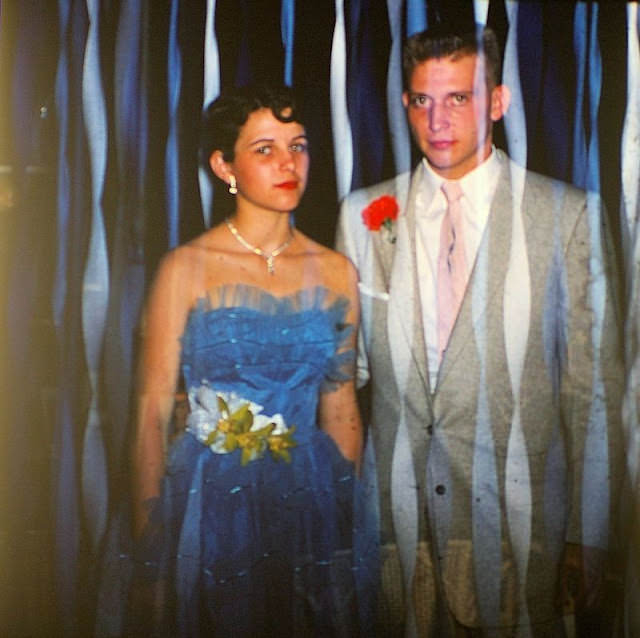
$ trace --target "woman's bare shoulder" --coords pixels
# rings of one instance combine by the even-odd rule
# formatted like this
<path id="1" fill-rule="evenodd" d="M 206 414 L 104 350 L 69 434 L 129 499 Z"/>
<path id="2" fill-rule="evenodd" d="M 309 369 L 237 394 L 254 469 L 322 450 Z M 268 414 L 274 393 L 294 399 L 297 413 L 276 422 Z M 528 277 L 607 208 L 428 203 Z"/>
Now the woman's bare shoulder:
<path id="1" fill-rule="evenodd" d="M 166 253 L 159 264 L 159 269 L 167 269 L 170 271 L 180 271 L 184 269 L 191 269 L 195 267 L 203 268 L 207 266 L 208 262 L 218 254 L 225 250 L 225 243 L 222 238 L 223 232 L 219 225 L 174 248 Z"/>
<path id="2" fill-rule="evenodd" d="M 217 229 L 211 229 L 193 239 L 170 250 L 162 257 L 157 266 L 152 288 L 156 290 L 170 291 L 178 296 L 194 297 L 202 287 L 206 286 L 212 272 L 216 270 L 214 264 L 216 257 L 220 252 Z"/>
<path id="3" fill-rule="evenodd" d="M 322 284 L 328 288 L 344 294 L 350 294 L 357 282 L 357 272 L 355 267 L 349 258 L 335 250 L 319 243 L 301 233 L 304 242 L 306 252 L 318 265 L 318 270 L 322 279 Z"/>

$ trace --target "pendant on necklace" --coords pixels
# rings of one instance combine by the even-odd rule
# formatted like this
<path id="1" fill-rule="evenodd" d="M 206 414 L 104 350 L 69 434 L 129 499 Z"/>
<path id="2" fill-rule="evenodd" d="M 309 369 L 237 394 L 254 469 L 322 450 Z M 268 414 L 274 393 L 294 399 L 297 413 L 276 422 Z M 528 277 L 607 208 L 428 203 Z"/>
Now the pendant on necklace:
<path id="1" fill-rule="evenodd" d="M 237 241 L 248 250 L 265 259 L 269 275 L 275 275 L 274 261 L 275 257 L 279 256 L 290 244 L 294 238 L 293 232 L 289 228 L 289 236 L 287 240 L 269 254 L 265 253 L 261 248 L 252 245 L 242 236 L 229 219 L 226 219 L 225 222 L 230 231 Z"/>

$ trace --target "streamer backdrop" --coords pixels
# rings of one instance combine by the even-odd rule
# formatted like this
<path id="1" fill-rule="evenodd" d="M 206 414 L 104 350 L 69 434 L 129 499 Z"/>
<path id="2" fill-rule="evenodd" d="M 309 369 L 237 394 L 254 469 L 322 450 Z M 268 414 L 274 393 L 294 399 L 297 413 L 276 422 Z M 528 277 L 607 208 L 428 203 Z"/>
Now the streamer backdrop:
<path id="1" fill-rule="evenodd" d="M 12 0 L 1 3 L 0 20 L 0 115 L 0 210 L 3 365 L 0 373 L 5 391 L 0 464 L 6 473 L 0 484 L 0 551 L 8 569 L 0 570 L 0 628 L 3 635 L 81 636 L 92 634 L 98 564 L 109 519 L 126 493 L 130 395 L 137 320 L 146 287 L 161 253 L 223 218 L 225 211 L 216 204 L 216 191 L 199 171 L 196 159 L 200 110 L 224 88 L 266 78 L 292 85 L 301 97 L 313 163 L 308 190 L 295 217 L 297 226 L 325 244 L 332 243 L 339 199 L 352 190 L 408 169 L 416 159 L 401 106 L 401 46 L 405 37 L 438 20 L 492 25 L 505 46 L 505 80 L 515 93 L 512 110 L 496 142 L 527 167 L 600 193 L 606 203 L 628 301 L 627 338 L 629 377 L 626 407 L 631 491 L 638 479 L 638 309 L 640 302 L 638 219 L 640 174 L 640 15 L 637 3 L 395 0 L 336 0 L 330 3 L 287 0 L 216 0 L 153 2 L 149 0 Z M 640 625 L 638 559 L 632 544 L 625 620 L 629 634 Z"/>

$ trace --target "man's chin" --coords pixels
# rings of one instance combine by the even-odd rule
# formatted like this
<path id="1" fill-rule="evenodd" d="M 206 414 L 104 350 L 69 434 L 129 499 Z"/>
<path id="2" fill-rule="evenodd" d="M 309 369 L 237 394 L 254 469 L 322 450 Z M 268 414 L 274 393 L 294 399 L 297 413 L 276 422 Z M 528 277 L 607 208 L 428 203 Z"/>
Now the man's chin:
<path id="1" fill-rule="evenodd" d="M 449 159 L 445 159 L 440 156 L 435 157 L 427 155 L 426 159 L 432 169 L 440 176 L 449 179 L 456 179 L 456 172 L 457 164 Z"/>

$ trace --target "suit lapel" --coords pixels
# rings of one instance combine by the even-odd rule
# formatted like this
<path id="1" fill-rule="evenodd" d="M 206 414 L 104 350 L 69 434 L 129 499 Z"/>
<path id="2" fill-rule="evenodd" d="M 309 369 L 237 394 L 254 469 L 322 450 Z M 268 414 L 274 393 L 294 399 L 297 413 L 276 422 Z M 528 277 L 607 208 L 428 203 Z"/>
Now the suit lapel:
<path id="1" fill-rule="evenodd" d="M 457 319 L 454 325 L 449 344 L 439 370 L 436 392 L 441 388 L 453 367 L 457 365 L 464 365 L 466 348 L 475 333 L 484 334 L 485 330 L 477 330 L 480 323 L 485 321 L 488 308 L 496 302 L 496 295 L 501 295 L 509 261 L 514 206 L 510 172 L 510 163 L 507 159 L 503 164 L 490 212 Z"/>
<path id="2" fill-rule="evenodd" d="M 426 350 L 422 325 L 422 317 L 417 280 L 417 272 L 415 248 L 415 204 L 417 192 L 422 178 L 422 163 L 413 173 L 397 225 L 397 240 L 390 280 L 387 322 L 387 329 L 395 376 L 401 397 L 407 385 L 412 362 L 428 393 L 429 387 L 426 360 Z"/>

